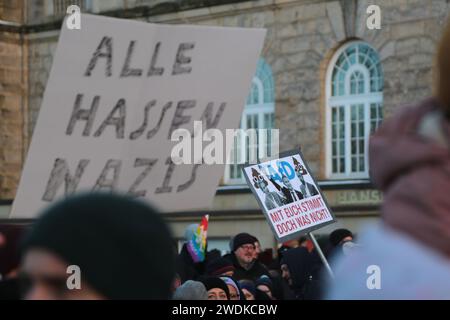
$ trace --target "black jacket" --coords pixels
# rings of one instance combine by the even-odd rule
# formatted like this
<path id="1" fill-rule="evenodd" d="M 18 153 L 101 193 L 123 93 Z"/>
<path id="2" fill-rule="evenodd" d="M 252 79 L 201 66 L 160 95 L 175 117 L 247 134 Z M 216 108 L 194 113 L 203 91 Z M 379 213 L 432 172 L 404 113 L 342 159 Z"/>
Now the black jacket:
<path id="1" fill-rule="evenodd" d="M 229 259 L 233 264 L 235 268 L 233 278 L 237 280 L 237 281 L 245 279 L 256 281 L 260 276 L 265 275 L 269 276 L 269 272 L 263 264 L 256 260 L 252 266 L 249 270 L 244 269 L 239 263 L 236 258 L 234 254 L 234 253 L 225 256 L 223 257 Z"/>
<path id="2" fill-rule="evenodd" d="M 199 276 L 203 274 L 205 269 L 205 262 L 195 263 L 192 259 L 187 249 L 186 244 L 184 244 L 180 253 L 176 259 L 176 270 L 181 279 L 182 284 L 183 283 L 188 280 L 196 280 Z"/>

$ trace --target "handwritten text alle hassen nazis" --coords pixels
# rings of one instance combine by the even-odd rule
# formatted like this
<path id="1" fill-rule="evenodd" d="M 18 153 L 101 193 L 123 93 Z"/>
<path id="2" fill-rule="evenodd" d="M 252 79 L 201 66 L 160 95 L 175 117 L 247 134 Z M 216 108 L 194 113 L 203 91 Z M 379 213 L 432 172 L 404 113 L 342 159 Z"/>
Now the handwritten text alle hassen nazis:
<path id="1" fill-rule="evenodd" d="M 296 203 L 287 205 L 279 209 L 275 209 L 269 212 L 270 218 L 280 236 L 286 234 L 301 230 L 305 228 L 316 224 L 324 220 L 331 218 L 331 216 L 328 212 L 324 203 L 320 196 L 316 196 L 308 199 L 302 200 Z"/>
<path id="2" fill-rule="evenodd" d="M 128 134 L 125 134 L 126 106 L 126 99 L 120 98 L 106 118 L 97 128 L 93 131 L 95 116 L 100 104 L 100 96 L 96 95 L 91 99 L 90 108 L 82 108 L 83 102 L 87 99 L 83 93 L 78 93 L 75 97 L 73 108 L 66 130 L 65 134 L 71 136 L 74 132 L 76 124 L 84 123 L 82 137 L 100 137 L 106 128 L 113 127 L 117 139 L 150 139 L 157 134 L 168 110 L 175 109 L 174 115 L 168 133 L 168 140 L 170 140 L 172 132 L 191 121 L 188 110 L 197 107 L 196 99 L 187 99 L 176 102 L 172 101 L 162 102 L 160 117 L 151 117 L 150 112 L 160 103 L 155 100 L 148 101 L 144 108 L 142 123 Z M 65 184 L 65 194 L 70 194 L 76 191 L 79 182 L 90 160 L 86 159 L 80 159 L 73 175 L 69 169 L 67 159 L 56 158 L 43 197 L 43 201 L 52 201 L 60 187 Z M 164 75 L 167 69 L 158 65 L 158 57 L 161 47 L 161 42 L 156 43 L 150 59 L 149 67 L 144 74 L 144 69 L 131 67 L 132 56 L 137 43 L 136 41 L 130 41 L 128 47 L 125 60 L 119 75 L 120 78 L 129 77 L 156 77 Z M 84 73 L 84 77 L 90 77 L 97 65 L 103 64 L 105 77 L 113 77 L 113 37 L 103 37 L 91 58 Z M 122 159 L 108 159 L 92 190 L 114 190 L 117 185 Z M 170 73 L 173 77 L 191 73 L 192 69 L 189 51 L 195 48 L 195 42 L 184 42 L 179 44 Z M 150 158 L 136 158 L 133 166 L 141 170 L 127 192 L 132 195 L 142 197 L 146 196 L 146 190 L 138 190 L 140 184 L 147 176 L 158 160 Z M 175 166 L 172 160 L 169 156 L 164 163 L 168 166 L 162 185 L 155 189 L 155 193 L 181 192 L 194 183 L 197 169 L 200 164 L 194 164 L 190 179 L 176 188 L 169 185 Z M 226 102 L 215 103 L 210 101 L 205 107 L 200 120 L 207 129 L 216 128 L 227 105 Z M 149 117 L 159 119 L 154 127 L 148 128 Z M 213 109 L 218 105 L 215 115 Z M 112 173 L 113 178 L 107 178 Z"/>

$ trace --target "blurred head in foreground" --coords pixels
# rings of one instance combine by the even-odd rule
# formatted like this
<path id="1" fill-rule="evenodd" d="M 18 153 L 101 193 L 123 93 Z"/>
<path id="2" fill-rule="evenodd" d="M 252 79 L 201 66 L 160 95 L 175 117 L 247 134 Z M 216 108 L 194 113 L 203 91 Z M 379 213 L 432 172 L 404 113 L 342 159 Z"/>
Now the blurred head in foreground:
<path id="1" fill-rule="evenodd" d="M 69 197 L 48 207 L 36 222 L 24 242 L 22 250 L 22 274 L 24 299 L 169 299 L 171 286 L 174 276 L 174 256 L 171 237 L 168 227 L 153 208 L 142 202 L 118 195 L 93 193 Z"/>

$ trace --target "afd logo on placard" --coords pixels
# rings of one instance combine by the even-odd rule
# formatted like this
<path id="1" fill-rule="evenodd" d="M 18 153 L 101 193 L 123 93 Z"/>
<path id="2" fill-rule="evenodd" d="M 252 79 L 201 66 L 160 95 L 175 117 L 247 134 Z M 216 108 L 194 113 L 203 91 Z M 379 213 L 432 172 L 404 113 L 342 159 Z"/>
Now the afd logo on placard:
<path id="1" fill-rule="evenodd" d="M 76 5 L 72 5 L 67 8 L 66 12 L 67 14 L 66 25 L 69 30 L 80 30 L 81 28 L 81 12 L 80 8 Z"/>

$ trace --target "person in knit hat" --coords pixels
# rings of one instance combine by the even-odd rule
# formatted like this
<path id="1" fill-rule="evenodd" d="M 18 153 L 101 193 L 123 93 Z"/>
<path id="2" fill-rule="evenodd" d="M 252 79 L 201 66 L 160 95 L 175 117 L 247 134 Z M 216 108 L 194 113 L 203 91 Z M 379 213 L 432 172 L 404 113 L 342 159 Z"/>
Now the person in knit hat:
<path id="1" fill-rule="evenodd" d="M 241 233 L 236 235 L 233 239 L 233 252 L 227 257 L 231 262 L 234 265 L 235 269 L 233 277 L 237 280 L 247 279 L 255 281 L 256 279 L 265 274 L 268 275 L 268 271 L 259 261 L 255 259 L 255 242 L 258 241 L 257 238 L 247 233 Z"/>
<path id="2" fill-rule="evenodd" d="M 177 288 L 171 300 L 208 300 L 208 293 L 203 283 L 198 281 L 188 280 L 184 284 Z"/>
<path id="3" fill-rule="evenodd" d="M 347 229 L 336 229 L 330 234 L 329 239 L 330 243 L 335 247 L 336 247 L 347 241 L 352 241 L 353 239 L 353 235 L 351 231 Z"/>
<path id="4" fill-rule="evenodd" d="M 235 281 L 232 277 L 228 277 L 227 276 L 223 277 L 219 277 L 227 284 L 229 290 L 230 296 L 230 300 L 245 300 L 244 294 L 243 294 L 239 285 L 237 281 Z"/>
<path id="5" fill-rule="evenodd" d="M 206 289 L 208 294 L 208 300 L 230 300 L 230 295 L 229 290 L 227 285 L 221 278 L 217 277 L 201 277 L 198 281 L 202 282 Z"/>
<path id="6" fill-rule="evenodd" d="M 273 285 L 272 281 L 268 276 L 264 275 L 257 279 L 255 284 L 256 288 L 257 289 L 265 293 L 272 299 L 273 299 L 273 293 L 272 295 L 273 289 Z"/>
<path id="7" fill-rule="evenodd" d="M 254 282 L 250 280 L 241 280 L 238 282 L 245 297 L 245 300 L 255 300 L 256 290 Z"/>
<path id="8" fill-rule="evenodd" d="M 91 193 L 68 197 L 45 209 L 26 236 L 22 248 L 22 262 L 21 267 L 26 299 L 168 299 L 175 273 L 174 257 L 171 234 L 166 224 L 158 213 L 151 207 L 143 202 L 124 196 L 102 193 Z M 68 270 L 75 270 L 68 274 Z"/>
<path id="9" fill-rule="evenodd" d="M 235 268 L 234 266 L 228 259 L 221 257 L 222 258 L 215 259 L 209 262 L 206 267 L 206 274 L 209 276 L 233 276 Z"/>

